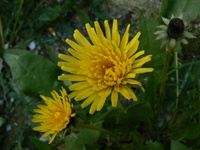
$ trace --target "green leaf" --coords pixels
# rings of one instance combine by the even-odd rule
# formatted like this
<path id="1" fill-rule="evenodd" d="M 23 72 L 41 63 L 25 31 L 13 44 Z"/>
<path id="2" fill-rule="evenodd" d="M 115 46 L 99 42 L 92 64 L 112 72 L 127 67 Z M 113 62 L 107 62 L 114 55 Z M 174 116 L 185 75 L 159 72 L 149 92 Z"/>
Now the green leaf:
<path id="1" fill-rule="evenodd" d="M 30 136 L 29 138 L 31 142 L 34 146 L 36 148 L 38 149 L 36 150 L 52 150 L 52 147 L 47 143 L 41 141 L 34 137 L 32 137 Z"/>
<path id="2" fill-rule="evenodd" d="M 163 150 L 164 148 L 162 144 L 157 142 L 152 142 L 154 143 L 147 143 L 147 147 L 149 147 L 146 149 L 151 150 Z"/>
<path id="3" fill-rule="evenodd" d="M 139 49 L 145 50 L 145 54 L 149 54 L 153 55 L 152 57 L 152 61 L 151 61 L 153 65 L 152 67 L 161 68 L 163 64 L 160 62 L 164 61 L 165 50 L 160 48 L 161 44 L 161 40 L 156 40 L 156 35 L 154 33 L 158 30 L 157 26 L 159 25 L 158 21 L 152 19 L 144 18 L 139 27 L 140 32 L 141 31 L 140 44 Z"/>
<path id="4" fill-rule="evenodd" d="M 0 127 L 5 123 L 5 119 L 2 117 L 0 117 Z"/>
<path id="5" fill-rule="evenodd" d="M 161 44 L 161 40 L 156 40 L 156 35 L 154 34 L 156 31 L 159 24 L 158 21 L 151 19 L 149 19 L 145 18 L 141 23 L 139 27 L 139 28 L 141 32 L 140 42 L 140 46 L 139 49 L 141 49 L 145 50 L 145 54 L 151 54 L 152 56 L 152 60 L 143 66 L 147 67 L 151 67 L 155 69 L 154 70 L 152 73 L 148 73 L 148 81 L 146 84 L 146 90 L 144 95 L 142 92 L 142 97 L 140 98 L 150 102 L 152 106 L 156 106 L 155 105 L 157 102 L 157 90 L 159 85 L 161 81 L 161 76 L 164 64 L 165 54 L 166 56 L 164 48 L 160 49 Z M 142 80 L 144 77 L 140 75 Z"/>
<path id="6" fill-rule="evenodd" d="M 96 141 L 97 141 L 98 138 L 100 134 L 100 132 L 92 129 L 90 129 L 84 128 L 79 130 L 81 131 L 77 134 L 71 134 L 65 137 L 67 138 L 65 140 L 66 150 L 85 150 L 85 145 L 87 144 L 91 144 Z"/>
<path id="7" fill-rule="evenodd" d="M 44 22 L 48 21 L 52 21 L 59 17 L 62 12 L 61 6 L 57 5 L 55 7 L 51 8 L 46 8 L 41 12 L 43 13 L 39 16 L 39 20 L 42 21 L 46 21 Z"/>
<path id="8" fill-rule="evenodd" d="M 90 19 L 90 18 L 87 13 L 79 8 L 78 8 L 74 6 L 74 7 L 76 11 L 76 12 L 80 18 L 83 24 L 89 23 L 91 26 L 93 24 Z"/>
<path id="9" fill-rule="evenodd" d="M 171 149 L 169 150 L 191 150 L 188 148 L 183 144 L 178 141 L 172 140 L 171 141 Z"/>
<path id="10" fill-rule="evenodd" d="M 192 122 L 190 123 L 186 123 L 181 126 L 178 128 L 174 129 L 174 133 L 172 134 L 176 135 L 174 136 L 178 138 L 180 137 L 187 140 L 192 140 L 197 138 L 200 134 L 200 125 Z"/>
<path id="11" fill-rule="evenodd" d="M 25 50 L 15 49 L 11 49 L 13 50 L 6 50 L 4 54 L 4 58 L 6 62 L 9 66 L 11 70 L 12 76 L 18 87 L 25 94 L 29 96 L 34 96 L 39 94 L 39 93 L 47 95 L 49 95 L 50 90 L 55 89 L 59 84 L 58 79 L 57 81 L 57 76 L 61 74 L 61 70 L 55 64 L 41 56 L 37 55 Z"/>
<path id="12" fill-rule="evenodd" d="M 148 118 L 153 116 L 153 112 L 149 103 L 150 102 L 138 102 L 140 103 L 135 103 L 137 104 L 133 105 L 128 108 L 127 113 L 126 115 L 129 116 L 130 120 L 131 118 L 135 119 L 138 119 L 142 121 L 148 119 Z"/>
<path id="13" fill-rule="evenodd" d="M 177 126 L 177 125 L 173 127 L 172 127 L 171 131 L 167 132 L 166 135 L 170 137 L 167 138 L 172 139 L 182 139 L 184 141 L 192 141 L 198 139 L 199 135 L 200 135 L 199 131 L 200 129 L 200 125 L 198 123 L 192 122 L 187 122 L 184 120 L 178 119 L 177 122 L 178 122 L 177 124 L 181 122 L 182 124 L 181 126 Z"/>
<path id="14" fill-rule="evenodd" d="M 139 122 L 140 123 L 142 121 L 146 121 L 144 120 L 148 119 L 153 116 L 153 112 L 150 105 L 148 101 L 144 102 L 141 102 L 133 104 L 129 107 L 128 107 L 127 111 L 119 115 L 118 123 L 116 127 L 117 128 L 123 128 L 123 130 L 129 132 L 133 130 L 134 130 L 135 126 L 136 128 Z M 115 122 L 114 121 L 113 119 L 111 123 Z"/>
<path id="15" fill-rule="evenodd" d="M 60 57 L 59 59 L 57 55 L 53 50 L 54 49 L 47 44 L 44 44 L 45 48 L 46 49 L 51 60 L 55 63 L 58 63 L 56 62 L 60 61 Z"/>
<path id="16" fill-rule="evenodd" d="M 200 11 L 199 7 L 200 9 L 200 4 L 199 0 L 174 0 L 173 3 L 168 3 L 168 12 L 167 16 L 170 17 L 171 17 L 172 14 L 176 16 L 180 14 L 181 13 L 183 14 L 185 19 L 192 21 L 196 19 L 198 16 Z"/>
<path id="17" fill-rule="evenodd" d="M 165 17 L 169 8 L 168 7 L 169 3 L 173 3 L 173 0 L 163 0 L 162 3 L 160 13 L 160 22 L 161 20 L 161 16 Z"/>

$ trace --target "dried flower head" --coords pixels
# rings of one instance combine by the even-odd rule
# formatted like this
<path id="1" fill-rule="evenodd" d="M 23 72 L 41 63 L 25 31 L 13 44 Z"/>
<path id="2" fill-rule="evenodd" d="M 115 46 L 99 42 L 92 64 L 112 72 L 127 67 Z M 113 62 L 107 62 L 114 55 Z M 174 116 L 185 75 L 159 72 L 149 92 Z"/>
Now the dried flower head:
<path id="1" fill-rule="evenodd" d="M 155 34 L 158 36 L 157 39 L 162 39 L 162 42 L 161 47 L 163 47 L 165 45 L 171 49 L 175 48 L 176 44 L 177 46 L 178 42 L 180 42 L 184 44 L 188 44 L 188 40 L 187 42 L 186 38 L 195 38 L 195 36 L 191 33 L 187 31 L 188 25 L 188 23 L 187 22 L 183 20 L 183 16 L 181 15 L 178 17 L 174 17 L 173 14 L 170 20 L 166 18 L 162 17 L 162 19 L 165 25 L 161 25 L 157 27 L 163 30 L 156 31 Z"/>

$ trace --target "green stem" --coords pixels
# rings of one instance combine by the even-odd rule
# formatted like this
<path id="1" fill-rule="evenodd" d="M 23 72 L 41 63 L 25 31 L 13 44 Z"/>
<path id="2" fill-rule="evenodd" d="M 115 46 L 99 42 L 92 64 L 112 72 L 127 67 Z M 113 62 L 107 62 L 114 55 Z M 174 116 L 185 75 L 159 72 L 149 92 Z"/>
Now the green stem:
<path id="1" fill-rule="evenodd" d="M 159 116 L 163 102 L 164 96 L 164 92 L 166 85 L 167 74 L 169 66 L 170 56 L 170 48 L 169 50 L 167 46 L 166 48 L 166 55 L 165 62 L 162 75 L 160 90 L 159 96 L 159 100 L 158 107 L 157 116 Z"/>
<path id="2" fill-rule="evenodd" d="M 175 110 L 172 120 L 173 122 L 176 117 L 178 107 L 179 99 L 179 79 L 178 64 L 178 53 L 176 52 L 174 52 L 174 58 L 175 66 L 175 70 L 176 84 L 176 95 L 175 106 Z"/>
<path id="3" fill-rule="evenodd" d="M 4 41 L 3 28 L 1 17 L 0 18 L 0 57 L 2 57 L 4 49 Z"/>
<path id="4" fill-rule="evenodd" d="M 180 67 L 179 65 L 177 69 L 180 69 L 186 67 L 190 67 L 194 65 L 200 65 L 200 61 L 195 61 L 191 62 L 186 63 L 188 64 L 182 64 Z M 174 73 L 175 70 L 172 70 L 168 72 L 168 75 L 172 75 L 170 74 Z M 180 94 L 180 93 L 179 92 L 179 94 Z"/>
<path id="5" fill-rule="evenodd" d="M 22 0 L 21 1 L 19 7 L 17 11 L 15 20 L 11 34 L 9 43 L 9 47 L 12 45 L 14 40 L 16 36 L 16 32 L 17 24 L 19 20 L 20 15 L 22 7 L 24 1 Z"/>
<path id="6" fill-rule="evenodd" d="M 155 137 L 154 129 L 153 128 L 152 123 L 150 119 L 146 119 L 148 120 L 144 121 L 145 125 L 147 129 L 148 134 L 152 137 Z"/>

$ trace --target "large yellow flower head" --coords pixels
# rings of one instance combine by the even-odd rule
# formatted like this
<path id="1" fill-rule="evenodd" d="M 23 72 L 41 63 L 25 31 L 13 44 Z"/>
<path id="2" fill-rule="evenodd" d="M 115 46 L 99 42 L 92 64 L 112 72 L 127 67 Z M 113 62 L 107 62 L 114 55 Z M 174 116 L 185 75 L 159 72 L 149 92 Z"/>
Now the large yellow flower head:
<path id="1" fill-rule="evenodd" d="M 141 83 L 135 79 L 136 75 L 141 73 L 150 72 L 154 70 L 151 68 L 141 68 L 142 65 L 151 60 L 151 55 L 146 56 L 142 58 L 140 56 L 146 52 L 144 50 L 137 52 L 139 44 L 139 40 L 138 39 L 141 33 L 139 31 L 129 43 L 129 32 L 130 24 L 128 25 L 124 34 L 121 39 L 118 30 L 118 24 L 116 19 L 114 19 L 112 29 L 111 31 L 107 20 L 104 21 L 105 31 L 105 36 L 97 20 L 94 23 L 94 28 L 87 24 L 86 25 L 86 29 L 88 34 L 91 41 L 90 43 L 78 30 L 74 30 L 74 38 L 76 42 L 66 38 L 66 42 L 72 47 L 67 50 L 72 55 L 59 54 L 59 58 L 63 59 L 65 62 L 57 62 L 61 69 L 69 73 L 58 77 L 59 80 L 66 80 L 73 81 L 73 84 L 68 88 L 73 92 L 69 94 L 70 97 L 75 99 L 76 101 L 85 100 L 81 106 L 83 108 L 91 104 L 89 113 L 92 114 L 96 111 L 100 111 L 104 105 L 105 102 L 108 96 L 111 95 L 111 102 L 113 107 L 117 106 L 119 94 L 120 94 L 128 100 L 132 99 L 136 101 L 138 99 L 131 88 L 131 85 L 138 85 Z"/>
<path id="2" fill-rule="evenodd" d="M 41 97 L 44 101 L 46 105 L 38 105 L 38 109 L 34 109 L 34 112 L 38 114 L 33 115 L 32 123 L 33 122 L 40 123 L 40 125 L 36 127 L 33 128 L 33 130 L 41 132 L 43 132 L 45 133 L 41 136 L 43 137 L 47 137 L 47 136 L 52 134 L 51 141 L 50 139 L 49 144 L 51 143 L 59 132 L 66 128 L 70 121 L 70 117 L 74 117 L 76 113 L 72 113 L 72 105 L 70 105 L 70 99 L 69 99 L 65 89 L 63 87 L 61 91 L 60 89 L 61 95 L 59 95 L 55 90 L 51 91 L 51 96 L 52 94 L 53 99 L 49 97 L 44 97 L 46 96 L 41 95 Z"/>

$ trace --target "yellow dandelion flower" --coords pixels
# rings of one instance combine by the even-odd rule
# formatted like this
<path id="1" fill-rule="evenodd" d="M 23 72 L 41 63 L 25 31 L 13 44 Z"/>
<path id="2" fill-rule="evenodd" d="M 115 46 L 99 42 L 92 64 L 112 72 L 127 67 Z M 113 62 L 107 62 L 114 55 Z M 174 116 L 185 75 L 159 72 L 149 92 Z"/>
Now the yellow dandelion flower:
<path id="1" fill-rule="evenodd" d="M 72 113 L 72 105 L 70 105 L 70 100 L 65 89 L 63 87 L 62 90 L 60 90 L 61 95 L 59 95 L 55 90 L 51 91 L 51 96 L 52 94 L 53 99 L 49 97 L 44 97 L 46 96 L 40 95 L 40 96 L 44 101 L 46 105 L 38 105 L 38 109 L 34 109 L 34 112 L 38 114 L 33 115 L 32 123 L 33 122 L 40 123 L 40 126 L 34 127 L 33 130 L 41 132 L 45 132 L 44 133 L 42 136 L 43 138 L 48 136 L 51 135 L 52 135 L 50 142 L 49 140 L 49 144 L 51 143 L 59 132 L 66 128 L 70 121 L 70 117 L 74 117 L 76 113 Z"/>
<path id="2" fill-rule="evenodd" d="M 91 41 L 90 43 L 78 30 L 74 30 L 74 38 L 76 42 L 66 38 L 66 42 L 72 47 L 67 50 L 72 56 L 61 54 L 57 55 L 65 62 L 58 62 L 58 66 L 63 70 L 69 73 L 58 77 L 59 80 L 69 80 L 74 83 L 68 88 L 73 92 L 69 94 L 69 97 L 74 98 L 76 101 L 85 100 L 81 106 L 83 108 L 91 104 L 89 113 L 92 114 L 96 111 L 100 111 L 104 105 L 105 102 L 108 96 L 111 95 L 111 103 L 113 107 L 117 106 L 119 95 L 120 94 L 128 100 L 132 99 L 137 101 L 137 98 L 135 94 L 131 89 L 131 85 L 138 85 L 141 83 L 135 79 L 138 74 L 149 72 L 153 72 L 153 68 L 141 68 L 142 65 L 151 60 L 151 55 L 146 56 L 142 58 L 140 56 L 146 52 L 144 50 L 137 52 L 139 44 L 139 40 L 138 39 L 141 33 L 139 31 L 129 43 L 129 34 L 130 24 L 128 25 L 124 34 L 121 39 L 118 30 L 118 24 L 116 19 L 114 19 L 113 22 L 112 30 L 111 30 L 107 20 L 104 21 L 105 31 L 105 36 L 97 20 L 94 23 L 94 28 L 87 24 L 86 25 L 86 29 L 88 34 Z"/>

